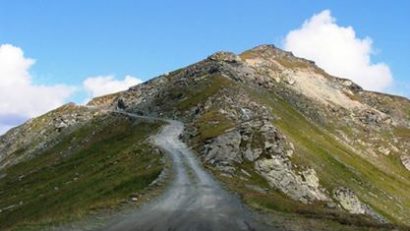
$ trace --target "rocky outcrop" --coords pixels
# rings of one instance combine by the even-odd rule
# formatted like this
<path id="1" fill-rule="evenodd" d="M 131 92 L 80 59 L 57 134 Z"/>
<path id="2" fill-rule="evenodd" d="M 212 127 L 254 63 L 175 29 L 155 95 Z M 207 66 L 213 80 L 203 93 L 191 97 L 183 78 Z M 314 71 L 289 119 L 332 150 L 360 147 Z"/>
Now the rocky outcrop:
<path id="1" fill-rule="evenodd" d="M 70 132 L 79 125 L 87 122 L 96 116 L 106 113 L 106 112 L 91 108 L 82 106 L 78 106 L 72 103 L 69 103 L 37 118 L 30 120 L 24 124 L 11 130 L 4 135 L 0 137 L 0 169 L 11 166 L 23 160 L 29 159 L 33 154 L 42 149 L 50 146 L 57 142 L 63 134 L 66 134 Z"/>
<path id="2" fill-rule="evenodd" d="M 403 165 L 406 169 L 410 171 L 410 155 L 401 155 L 401 157 L 400 158 Z"/>
<path id="3" fill-rule="evenodd" d="M 231 63 L 236 63 L 241 61 L 241 58 L 237 55 L 231 52 L 226 52 L 220 51 L 222 52 L 217 52 L 214 54 L 208 57 L 208 59 L 216 61 L 221 61 Z"/>
<path id="4" fill-rule="evenodd" d="M 267 108 L 255 102 L 251 101 L 245 96 L 240 94 L 235 94 L 236 100 L 231 100 L 227 95 L 216 98 L 228 103 L 218 112 L 238 124 L 233 128 L 214 138 L 206 142 L 204 146 L 203 154 L 205 162 L 214 166 L 225 174 L 233 175 L 236 170 L 236 165 L 246 162 L 254 163 L 255 172 L 264 177 L 271 187 L 280 191 L 295 200 L 305 203 L 310 203 L 314 201 L 325 201 L 329 199 L 324 190 L 320 187 L 319 180 L 314 169 L 304 167 L 303 170 L 296 170 L 290 159 L 294 152 L 294 147 L 278 129 L 273 124 L 275 119 Z M 212 106 L 205 106 L 205 108 L 211 108 L 218 104 L 219 101 L 215 102 L 213 100 Z"/>
<path id="5" fill-rule="evenodd" d="M 87 104 L 87 106 L 97 107 L 101 107 L 101 106 L 105 107 L 113 104 L 117 97 L 118 97 L 119 93 L 116 93 L 112 94 L 96 97 L 90 100 Z"/>
<path id="6" fill-rule="evenodd" d="M 383 113 L 380 112 L 375 110 L 367 109 L 365 110 L 360 110 L 357 112 L 357 116 L 360 122 L 361 122 L 368 125 L 378 125 L 381 123 L 392 123 L 392 122 L 391 118 Z"/>
<path id="7" fill-rule="evenodd" d="M 309 169 L 298 172 L 294 170 L 289 159 L 279 155 L 268 158 L 259 160 L 255 162 L 255 168 L 268 182 L 271 186 L 281 191 L 293 199 L 305 203 L 310 203 L 314 201 L 324 201 L 329 200 L 322 188 L 320 187 L 319 180 L 314 169 Z"/>
<path id="8" fill-rule="evenodd" d="M 288 144 L 283 136 L 278 131 L 269 120 L 252 120 L 243 123 L 235 129 L 217 137 L 209 143 L 205 145 L 205 161 L 214 164 L 221 162 L 225 162 L 232 164 L 235 162 L 240 163 L 244 161 L 249 161 L 253 162 L 263 155 L 267 156 L 280 154 L 284 153 L 289 156 L 293 155 L 293 150 L 289 148 L 291 144 Z"/>
<path id="9" fill-rule="evenodd" d="M 352 214 L 360 214 L 367 215 L 382 223 L 386 223 L 387 222 L 385 218 L 378 214 L 366 204 L 360 201 L 356 194 L 351 190 L 349 188 L 343 187 L 338 187 L 340 188 L 336 188 L 333 192 L 333 198 L 339 203 L 340 207 Z"/>
<path id="10" fill-rule="evenodd" d="M 217 165 L 220 164 L 228 164 L 232 165 L 234 161 L 235 162 L 242 162 L 242 157 L 240 154 L 240 146 L 242 138 L 238 131 L 232 131 L 219 136 L 212 141 L 212 143 L 205 146 L 206 151 L 205 160 L 206 162 Z"/>
<path id="11" fill-rule="evenodd" d="M 302 171 L 297 171 L 292 165 L 290 158 L 293 154 L 293 144 L 289 143 L 283 135 L 282 136 L 269 120 L 252 120 L 242 124 L 237 128 L 213 139 L 210 143 L 205 145 L 205 161 L 210 164 L 214 165 L 218 169 L 231 174 L 235 171 L 235 163 L 250 162 L 254 162 L 255 171 L 266 179 L 270 186 L 281 191 L 293 199 L 305 203 L 310 203 L 314 201 L 324 201 L 329 199 L 322 188 L 320 187 L 319 180 L 314 169 L 308 168 Z"/>
<path id="12" fill-rule="evenodd" d="M 367 208 L 359 199 L 353 191 L 349 189 L 344 187 L 341 187 L 334 190 L 333 195 L 334 199 L 339 203 L 342 208 L 353 214 L 365 214 L 367 209 Z"/>

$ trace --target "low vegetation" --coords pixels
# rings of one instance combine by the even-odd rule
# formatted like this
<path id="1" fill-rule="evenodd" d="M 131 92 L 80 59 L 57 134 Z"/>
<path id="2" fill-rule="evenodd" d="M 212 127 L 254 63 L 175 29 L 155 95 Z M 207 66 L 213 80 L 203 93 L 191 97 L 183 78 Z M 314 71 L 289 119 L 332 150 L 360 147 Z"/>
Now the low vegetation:
<path id="1" fill-rule="evenodd" d="M 0 179 L 0 229 L 24 229 L 59 223 L 81 218 L 93 212 L 102 209 L 112 209 L 129 200 L 131 194 L 143 192 L 161 173 L 163 166 L 159 152 L 155 152 L 147 142 L 147 137 L 159 128 L 159 123 L 149 122 L 118 116 L 108 115 L 93 120 L 61 140 L 57 145 L 46 149 L 39 153 L 32 159 L 18 164 L 1 172 L 5 176 Z"/>
<path id="2" fill-rule="evenodd" d="M 390 164 L 391 160 L 387 157 L 383 160 L 391 166 L 389 172 L 383 171 L 361 157 L 350 148 L 334 139 L 332 133 L 314 124 L 293 108 L 284 100 L 277 96 L 273 93 L 269 94 L 253 91 L 255 99 L 268 105 L 273 109 L 271 112 L 279 118 L 274 124 L 295 144 L 296 150 L 296 154 L 291 162 L 297 165 L 307 165 L 315 168 L 318 173 L 321 184 L 330 192 L 336 187 L 342 185 L 352 188 L 358 195 L 360 199 L 369 205 L 376 211 L 385 217 L 397 223 L 405 224 L 410 218 L 410 213 L 408 209 L 410 206 L 410 194 L 407 193 L 410 189 L 410 175 L 408 171 L 402 171 L 404 166 L 399 166 L 398 161 L 394 160 L 396 164 Z M 397 172 L 403 176 L 400 180 L 392 174 Z"/>
<path id="3" fill-rule="evenodd" d="M 221 89 L 227 86 L 230 82 L 228 79 L 218 74 L 214 74 L 210 76 L 201 77 L 197 77 L 200 81 L 196 82 L 196 85 L 189 88 L 180 89 L 183 94 L 184 98 L 180 101 L 178 105 L 178 109 L 183 110 L 189 109 L 191 107 L 199 104 L 204 102 L 207 98 L 217 93 Z"/>
<path id="4" fill-rule="evenodd" d="M 199 122 L 199 137 L 202 141 L 207 139 L 216 137 L 222 134 L 227 130 L 233 127 L 235 127 L 234 126 L 233 122 L 227 119 L 222 115 L 219 113 L 215 111 L 210 111 L 200 117 Z"/>

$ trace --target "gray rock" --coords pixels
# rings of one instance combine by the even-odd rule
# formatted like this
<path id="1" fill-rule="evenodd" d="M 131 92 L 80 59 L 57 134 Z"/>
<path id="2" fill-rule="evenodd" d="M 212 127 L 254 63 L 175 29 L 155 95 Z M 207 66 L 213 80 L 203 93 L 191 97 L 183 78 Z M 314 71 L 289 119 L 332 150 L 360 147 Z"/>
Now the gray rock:
<path id="1" fill-rule="evenodd" d="M 339 203 L 342 208 L 353 214 L 365 214 L 366 210 L 365 206 L 359 199 L 353 191 L 348 188 L 344 187 L 340 187 L 336 189 L 335 189 L 333 193 L 333 196 L 335 200 Z"/>
<path id="2" fill-rule="evenodd" d="M 227 52 L 219 51 L 221 52 L 217 52 L 212 55 L 208 57 L 208 59 L 216 61 L 221 61 L 231 63 L 236 63 L 241 61 L 241 58 L 237 55 L 231 52 Z"/>
<path id="3" fill-rule="evenodd" d="M 69 126 L 68 124 L 63 121 L 59 122 L 61 123 L 55 125 L 56 129 L 59 129 L 60 130 L 65 128 Z"/>
<path id="4" fill-rule="evenodd" d="M 255 162 L 255 168 L 260 175 L 266 179 L 271 187 L 278 189 L 293 199 L 306 203 L 310 203 L 314 201 L 328 201 L 329 199 L 320 187 L 318 178 L 314 169 L 309 169 L 299 174 L 293 170 L 289 160 L 285 157 L 281 156 L 273 156 L 269 159 L 261 159 Z"/>
<path id="5" fill-rule="evenodd" d="M 400 158 L 403 165 L 406 169 L 410 171 L 410 155 L 401 155 L 401 157 Z"/>
<path id="6" fill-rule="evenodd" d="M 350 189 L 346 187 L 339 187 L 334 190 L 333 191 L 333 198 L 338 202 L 341 207 L 347 211 L 352 214 L 360 214 L 367 215 L 371 217 L 377 221 L 381 223 L 387 223 L 387 220 L 382 216 L 369 207 L 369 206 L 362 202 L 360 200 L 354 192 Z"/>
<path id="7" fill-rule="evenodd" d="M 215 138 L 212 143 L 205 146 L 206 151 L 205 161 L 210 162 L 208 161 L 212 160 L 216 163 L 223 161 L 226 161 L 230 163 L 237 162 L 242 162 L 242 156 L 238 155 L 239 151 L 239 147 L 241 142 L 241 136 L 238 131 L 231 131 Z"/>
<path id="8" fill-rule="evenodd" d="M 259 158 L 259 157 L 263 152 L 261 148 L 257 148 L 251 149 L 249 146 L 243 154 L 244 159 L 246 159 L 248 161 L 252 161 L 252 162 Z"/>

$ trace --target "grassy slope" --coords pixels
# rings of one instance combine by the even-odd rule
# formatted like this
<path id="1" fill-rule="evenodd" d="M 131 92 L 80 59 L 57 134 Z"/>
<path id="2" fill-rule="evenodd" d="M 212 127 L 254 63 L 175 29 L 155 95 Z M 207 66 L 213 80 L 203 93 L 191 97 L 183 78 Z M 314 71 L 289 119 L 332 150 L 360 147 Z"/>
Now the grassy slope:
<path id="1" fill-rule="evenodd" d="M 30 161 L 20 163 L 6 170 L 6 177 L 0 180 L 0 208 L 5 208 L 11 205 L 20 205 L 14 208 L 3 211 L 0 215 L 0 229 L 20 229 L 29 226 L 31 227 L 57 223 L 83 217 L 93 210 L 104 208 L 112 208 L 127 199 L 133 193 L 140 192 L 150 184 L 161 172 L 163 166 L 160 154 L 155 154 L 150 146 L 146 143 L 145 139 L 161 125 L 158 124 L 132 120 L 115 116 L 107 116 L 97 119 L 78 129 L 55 146 L 48 149 Z"/>
<path id="2" fill-rule="evenodd" d="M 400 224 L 406 223 L 407 219 L 410 214 L 408 210 L 410 201 L 409 194 L 405 193 L 410 189 L 409 181 L 398 179 L 378 169 L 354 153 L 347 147 L 335 140 L 330 133 L 309 121 L 282 99 L 271 92 L 256 90 L 249 86 L 248 90 L 254 100 L 272 108 L 272 113 L 282 119 L 275 121 L 275 125 L 295 144 L 296 152 L 294 162 L 299 165 L 306 165 L 314 167 L 317 171 L 321 180 L 321 184 L 330 191 L 336 186 L 348 186 L 358 193 L 359 198 L 367 203 L 384 216 Z M 352 225 L 351 229 L 366 230 L 370 227 L 380 227 L 365 217 L 354 216 L 326 208 L 323 204 L 303 205 L 290 199 L 278 191 L 270 190 L 265 193 L 252 190 L 246 187 L 246 184 L 252 184 L 264 188 L 269 188 L 267 182 L 261 177 L 253 172 L 253 163 L 242 163 L 239 167 L 246 170 L 252 174 L 248 183 L 236 178 L 217 177 L 222 181 L 232 190 L 238 192 L 246 203 L 255 208 L 280 214 L 279 218 L 290 218 L 289 224 L 292 225 L 298 218 L 300 225 L 309 225 L 314 228 L 326 230 L 330 226 L 336 230 L 345 230 L 347 225 Z M 193 143 L 202 142 L 207 139 L 222 134 L 224 130 L 234 126 L 232 122 L 217 113 L 215 109 L 210 108 L 208 113 L 199 118 L 198 136 L 194 139 Z M 199 82 L 200 85 L 210 85 L 219 86 L 211 92 L 214 94 L 224 88 L 239 87 L 231 81 L 221 80 L 222 76 L 214 78 L 207 78 L 203 83 Z M 204 101 L 210 94 L 203 95 L 199 92 L 190 92 L 185 94 L 186 98 L 194 101 L 190 105 Z M 193 93 L 203 97 L 190 97 L 189 93 Z M 198 91 L 203 87 L 197 87 Z M 184 110 L 186 105 L 182 103 Z"/>
<path id="3" fill-rule="evenodd" d="M 16 165 L 15 172 L 9 172 L 7 178 L 0 180 L 0 208 L 23 201 L 22 209 L 0 213 L 0 228 L 7 227 L 16 222 L 23 224 L 56 222 L 79 217 L 94 209 L 114 206 L 133 192 L 141 190 L 159 174 L 160 166 L 146 170 L 147 162 L 153 162 L 155 167 L 159 162 L 159 156 L 143 155 L 152 150 L 144 143 L 135 143 L 135 140 L 144 140 L 152 127 L 157 129 L 158 125 L 144 123 L 130 126 L 132 121 L 118 121 L 114 123 L 105 123 L 105 129 L 97 130 L 95 135 L 69 158 L 60 161 L 61 155 L 54 155 L 70 146 L 73 137 L 77 137 L 72 143 L 83 139 L 94 130 L 93 125 L 78 131 L 70 138 L 65 138 L 63 142 L 40 158 L 36 158 L 33 163 Z M 404 223 L 410 214 L 408 210 L 410 206 L 408 174 L 400 180 L 374 167 L 364 159 L 360 158 L 347 147 L 337 142 L 330 133 L 312 123 L 272 92 L 262 91 L 249 88 L 254 100 L 271 107 L 272 113 L 281 118 L 274 123 L 295 144 L 296 152 L 293 162 L 313 166 L 317 171 L 324 186 L 329 190 L 338 185 L 348 186 L 357 192 L 361 199 L 385 216 L 399 223 Z M 297 224 L 319 230 L 325 230 L 331 226 L 335 230 L 345 230 L 347 227 L 340 224 L 354 224 L 359 226 L 352 229 L 366 229 L 373 224 L 359 217 L 333 213 L 320 204 L 304 206 L 291 200 L 281 193 L 274 190 L 263 193 L 246 188 L 246 183 L 238 178 L 226 178 L 217 176 L 231 189 L 239 193 L 245 202 L 256 208 L 271 212 L 288 221 L 289 225 Z M 161 106 L 175 107 L 181 111 L 186 110 L 199 103 L 205 102 L 207 98 L 226 88 L 239 86 L 224 77 L 216 75 L 198 81 L 194 87 L 187 89 L 173 89 L 166 102 L 158 102 Z M 199 139 L 204 140 L 221 134 L 227 129 L 235 125 L 227 120 L 217 112 L 218 108 L 212 108 L 201 119 L 203 123 L 199 130 Z M 253 163 L 245 163 L 239 166 L 251 173 L 249 183 L 264 188 L 268 188 L 266 181 L 253 172 Z M 389 161 L 389 166 L 398 166 L 397 158 Z M 19 181 L 18 177 L 24 172 L 33 172 Z M 4 188 L 11 185 L 13 190 L 6 193 Z M 31 189 L 36 190 L 35 194 L 31 194 Z M 72 180 L 78 176 L 77 182 Z"/>
<path id="4" fill-rule="evenodd" d="M 294 162 L 314 167 L 317 171 L 322 183 L 329 191 L 338 186 L 347 186 L 353 189 L 358 195 L 361 200 L 368 204 L 379 213 L 391 220 L 400 224 L 408 224 L 410 217 L 410 195 L 408 192 L 410 189 L 410 173 L 402 170 L 403 166 L 396 165 L 392 165 L 391 171 L 394 172 L 398 171 L 405 175 L 400 179 L 387 172 L 383 172 L 355 153 L 348 147 L 335 140 L 329 132 L 315 125 L 304 117 L 283 100 L 271 93 L 263 93 L 254 91 L 254 98 L 272 107 L 273 113 L 282 118 L 274 123 L 295 145 L 296 151 Z M 390 164 L 389 158 L 386 158 L 386 162 Z"/>

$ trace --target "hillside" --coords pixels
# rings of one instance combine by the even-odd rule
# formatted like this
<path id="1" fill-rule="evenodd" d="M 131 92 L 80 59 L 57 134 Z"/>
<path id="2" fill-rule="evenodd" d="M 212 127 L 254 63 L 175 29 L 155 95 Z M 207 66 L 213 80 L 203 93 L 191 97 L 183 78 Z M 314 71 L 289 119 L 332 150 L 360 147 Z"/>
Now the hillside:
<path id="1" fill-rule="evenodd" d="M 184 122 L 185 128 L 182 138 L 197 155 L 208 170 L 229 190 L 238 194 L 249 207 L 267 215 L 272 223 L 283 229 L 299 230 L 305 227 L 318 230 L 337 229 L 386 229 L 410 226 L 410 100 L 401 97 L 366 91 L 351 81 L 330 75 L 310 61 L 296 57 L 271 45 L 262 45 L 237 55 L 229 52 L 218 52 L 195 64 L 158 77 L 125 91 L 93 99 L 85 106 L 66 105 L 10 131 L 0 138 L 0 228 L 24 227 L 58 222 L 81 218 L 92 210 L 117 206 L 136 192 L 147 190 L 151 182 L 158 177 L 166 164 L 162 155 L 148 140 L 164 123 L 141 118 L 131 118 L 111 111 L 120 110 L 150 117 L 168 118 Z"/>

